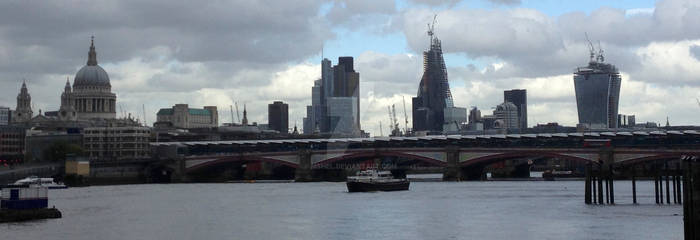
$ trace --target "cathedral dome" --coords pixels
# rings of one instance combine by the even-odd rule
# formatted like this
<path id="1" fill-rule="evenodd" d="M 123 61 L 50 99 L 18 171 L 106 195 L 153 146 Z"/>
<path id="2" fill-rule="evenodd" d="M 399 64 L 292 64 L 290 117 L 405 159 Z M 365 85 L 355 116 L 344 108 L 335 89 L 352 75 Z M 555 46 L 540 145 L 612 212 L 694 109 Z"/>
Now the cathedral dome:
<path id="1" fill-rule="evenodd" d="M 88 59 L 87 64 L 80 69 L 76 74 L 73 87 L 75 88 L 104 87 L 111 87 L 110 80 L 106 71 L 101 67 L 97 63 L 96 53 L 93 39 L 91 43 L 90 49 L 88 55 Z"/>
<path id="2" fill-rule="evenodd" d="M 77 86 L 110 86 L 110 80 L 107 73 L 103 68 L 98 65 L 86 65 L 79 70 L 76 75 L 74 79 L 74 88 Z"/>

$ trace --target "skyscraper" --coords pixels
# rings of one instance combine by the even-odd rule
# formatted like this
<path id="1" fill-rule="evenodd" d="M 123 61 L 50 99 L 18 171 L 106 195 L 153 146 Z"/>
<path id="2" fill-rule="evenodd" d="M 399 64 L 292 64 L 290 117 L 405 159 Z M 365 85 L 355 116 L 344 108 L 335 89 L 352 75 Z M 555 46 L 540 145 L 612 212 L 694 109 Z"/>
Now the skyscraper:
<path id="1" fill-rule="evenodd" d="M 527 95 L 525 89 L 515 89 L 509 90 L 504 91 L 504 102 L 510 102 L 514 104 L 517 108 L 518 124 L 518 129 L 525 129 L 528 127 L 527 122 Z"/>
<path id="2" fill-rule="evenodd" d="M 597 57 L 591 44 L 590 60 L 587 67 L 579 67 L 574 74 L 574 81 L 577 105 L 579 124 L 584 124 L 591 128 L 617 128 L 617 122 L 619 98 L 621 83 L 621 78 L 618 69 L 613 65 L 604 63 L 603 51 L 599 50 Z"/>
<path id="3" fill-rule="evenodd" d="M 273 103 L 268 105 L 268 122 L 270 130 L 275 130 L 281 133 L 288 133 L 289 126 L 288 119 L 288 105 L 280 101 L 274 101 Z"/>
<path id="4" fill-rule="evenodd" d="M 326 59 L 322 59 L 322 64 L 321 79 L 315 81 L 312 90 L 312 105 L 307 107 L 307 115 L 304 119 L 304 133 L 308 134 L 316 132 L 325 133 L 355 134 L 360 134 L 359 95 L 359 73 L 355 71 L 352 57 L 339 57 L 337 65 L 333 66 L 330 60 Z"/>
<path id="5" fill-rule="evenodd" d="M 428 34 L 430 38 L 430 49 L 423 52 L 423 62 L 424 72 L 419 85 L 417 96 L 412 99 L 413 125 L 413 131 L 443 132 L 443 126 L 446 122 L 444 113 L 446 108 L 454 107 L 448 81 L 448 77 L 441 47 L 441 41 L 433 35 L 434 23 L 429 28 Z"/>

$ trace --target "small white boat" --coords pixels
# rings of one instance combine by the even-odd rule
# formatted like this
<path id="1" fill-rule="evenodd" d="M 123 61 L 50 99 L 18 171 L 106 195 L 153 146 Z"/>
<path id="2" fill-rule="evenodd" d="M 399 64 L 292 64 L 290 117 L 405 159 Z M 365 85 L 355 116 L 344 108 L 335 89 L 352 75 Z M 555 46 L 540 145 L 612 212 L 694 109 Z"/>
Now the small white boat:
<path id="1" fill-rule="evenodd" d="M 359 171 L 356 176 L 347 177 L 346 184 L 349 192 L 360 192 L 383 191 L 397 191 L 408 190 L 410 182 L 405 178 L 395 179 L 389 171 L 379 171 L 372 169 L 369 170 Z"/>
<path id="2" fill-rule="evenodd" d="M 40 178 L 36 176 L 29 176 L 29 177 L 22 179 L 18 180 L 13 184 L 11 185 L 37 185 L 41 186 L 46 187 L 49 189 L 64 189 L 68 187 L 65 184 L 61 183 L 55 182 L 53 178 Z"/>

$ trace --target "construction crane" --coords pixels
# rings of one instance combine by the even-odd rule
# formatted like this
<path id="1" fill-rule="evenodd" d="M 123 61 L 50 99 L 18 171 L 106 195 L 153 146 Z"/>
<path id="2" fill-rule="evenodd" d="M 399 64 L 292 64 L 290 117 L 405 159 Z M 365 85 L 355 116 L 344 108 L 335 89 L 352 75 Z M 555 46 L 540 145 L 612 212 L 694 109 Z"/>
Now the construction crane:
<path id="1" fill-rule="evenodd" d="M 235 118 L 234 120 L 233 109 L 233 105 L 230 105 L 230 109 L 231 121 L 231 125 L 232 127 L 234 122 Z"/>
<path id="2" fill-rule="evenodd" d="M 402 134 L 401 133 L 398 126 L 399 126 L 396 116 L 395 111 L 395 105 L 393 104 L 390 106 L 388 106 L 388 111 L 390 119 L 390 136 L 399 136 Z"/>
<path id="3" fill-rule="evenodd" d="M 588 42 L 590 54 L 590 62 L 594 62 L 595 58 L 595 49 L 586 32 L 584 32 L 585 37 L 587 42 Z"/>
<path id="4" fill-rule="evenodd" d="M 240 115 L 238 107 L 237 102 L 234 102 L 236 110 L 237 118 L 239 123 L 241 122 L 240 117 Z"/>
<path id="5" fill-rule="evenodd" d="M 700 106 L 700 99 L 698 98 L 696 98 L 696 100 L 699 106 Z"/>
<path id="6" fill-rule="evenodd" d="M 430 38 L 430 44 L 432 44 L 433 43 L 434 29 L 436 21 L 437 14 L 435 14 L 431 25 L 431 23 L 428 23 L 428 32 L 427 32 Z"/>
<path id="7" fill-rule="evenodd" d="M 405 122 L 404 135 L 408 135 L 409 134 L 408 127 L 408 122 L 406 108 L 405 102 L 405 98 L 402 96 L 403 103 L 403 107 Z"/>

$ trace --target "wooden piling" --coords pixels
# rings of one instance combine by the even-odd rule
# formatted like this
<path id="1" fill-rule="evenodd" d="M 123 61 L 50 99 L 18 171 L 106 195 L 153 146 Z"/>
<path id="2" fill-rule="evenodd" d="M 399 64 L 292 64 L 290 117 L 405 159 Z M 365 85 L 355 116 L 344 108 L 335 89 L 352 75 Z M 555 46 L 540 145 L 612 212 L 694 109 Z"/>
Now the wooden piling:
<path id="1" fill-rule="evenodd" d="M 614 173 L 612 167 L 610 167 L 609 180 L 610 193 L 609 191 L 610 198 L 610 204 L 615 204 L 614 195 Z"/>
<path id="2" fill-rule="evenodd" d="M 659 180 L 658 173 L 655 177 L 654 175 L 655 193 L 655 200 L 656 204 L 660 204 L 659 197 L 659 183 L 658 178 Z"/>
<path id="3" fill-rule="evenodd" d="M 682 192 L 682 180 L 683 172 L 681 168 L 681 163 L 679 160 L 676 164 L 676 172 L 677 180 L 676 178 L 677 183 L 676 187 L 677 191 L 678 204 L 682 204 L 683 195 Z"/>
<path id="4" fill-rule="evenodd" d="M 700 239 L 700 156 L 684 156 L 682 157 L 684 167 L 683 172 L 683 209 L 684 231 L 684 239 L 691 239 L 695 240 Z"/>
<path id="5" fill-rule="evenodd" d="M 591 176 L 591 164 L 589 163 L 590 164 L 586 164 L 585 173 L 585 204 L 590 204 L 592 203 L 591 194 L 592 181 Z"/>
<path id="6" fill-rule="evenodd" d="M 635 174 L 633 173 L 631 177 L 632 183 L 632 190 L 633 200 L 633 204 L 637 204 L 636 187 L 636 183 Z"/>
<path id="7" fill-rule="evenodd" d="M 670 204 L 670 195 L 669 182 L 669 178 L 668 163 L 665 163 L 665 167 L 666 171 L 665 170 L 665 175 L 666 191 L 666 203 L 669 204 Z"/>
<path id="8" fill-rule="evenodd" d="M 659 173 L 658 180 L 659 178 L 659 196 L 660 204 L 662 204 L 664 203 L 663 184 L 663 176 L 661 174 L 663 173 Z"/>
<path id="9" fill-rule="evenodd" d="M 603 183 L 600 174 L 598 174 L 599 176 L 597 177 L 598 183 L 598 204 L 604 204 L 603 195 Z"/>

